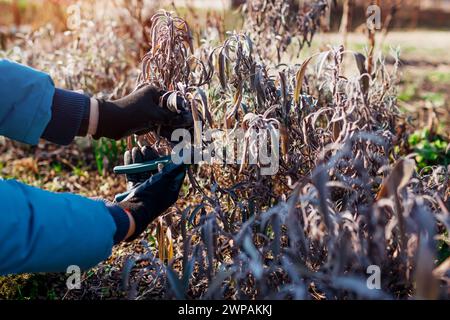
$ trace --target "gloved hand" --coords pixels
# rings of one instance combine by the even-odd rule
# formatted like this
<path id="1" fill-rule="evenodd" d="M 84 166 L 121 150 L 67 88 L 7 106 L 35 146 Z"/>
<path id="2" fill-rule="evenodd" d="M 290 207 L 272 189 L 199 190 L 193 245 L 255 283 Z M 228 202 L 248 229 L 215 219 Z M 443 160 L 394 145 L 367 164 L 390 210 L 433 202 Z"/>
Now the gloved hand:
<path id="1" fill-rule="evenodd" d="M 149 161 L 156 159 L 159 157 L 158 153 L 150 147 L 146 146 L 140 148 L 136 147 L 132 148 L 131 153 L 129 150 L 125 151 L 124 156 L 124 164 L 127 165 Z M 136 187 L 143 182 L 149 178 L 153 174 L 157 173 L 157 170 L 153 171 L 154 172 L 149 171 L 140 173 L 132 174 L 126 174 L 127 184 L 127 190 L 130 190 Z"/>
<path id="2" fill-rule="evenodd" d="M 189 112 L 184 112 L 178 113 L 170 110 L 166 107 L 167 101 L 163 102 L 161 98 L 165 92 L 158 89 L 152 86 L 146 86 L 139 89 L 125 97 L 115 101 L 99 100 L 99 117 L 96 131 L 94 138 L 106 137 L 113 139 L 119 139 L 134 133 L 142 134 L 155 129 L 160 125 L 162 134 L 169 139 L 173 130 L 180 128 L 191 127 L 193 122 L 192 117 Z"/>
<path id="3" fill-rule="evenodd" d="M 130 189 L 129 195 L 122 201 L 116 204 L 133 216 L 135 223 L 135 233 L 126 240 L 128 241 L 134 240 L 145 230 L 149 223 L 155 219 L 170 207 L 178 198 L 179 192 L 185 176 L 186 168 L 184 164 L 178 165 L 169 162 L 159 173 L 153 172 L 127 175 L 128 185 Z M 125 165 L 147 161 L 154 159 L 158 157 L 157 153 L 148 147 L 139 148 L 135 147 L 131 153 L 127 151 L 124 156 Z"/>

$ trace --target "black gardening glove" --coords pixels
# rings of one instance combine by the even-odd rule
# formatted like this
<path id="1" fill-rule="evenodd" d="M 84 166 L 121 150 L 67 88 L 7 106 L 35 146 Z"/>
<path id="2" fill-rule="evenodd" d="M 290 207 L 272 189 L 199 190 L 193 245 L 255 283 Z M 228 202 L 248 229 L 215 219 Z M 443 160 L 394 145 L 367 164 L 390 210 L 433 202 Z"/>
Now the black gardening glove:
<path id="1" fill-rule="evenodd" d="M 94 136 L 95 139 L 102 137 L 114 139 L 119 139 L 134 133 L 142 134 L 160 128 L 163 134 L 168 135 L 174 130 L 178 128 L 183 128 L 192 126 L 192 117 L 189 112 L 184 111 L 180 112 L 170 111 L 161 99 L 165 92 L 158 89 L 152 86 L 146 86 L 139 89 L 125 97 L 115 101 L 103 100 L 99 100 L 99 116 L 96 134 Z"/>
<path id="2" fill-rule="evenodd" d="M 186 168 L 184 164 L 178 165 L 169 162 L 159 173 L 151 172 L 127 175 L 128 186 L 131 188 L 129 195 L 122 201 L 116 204 L 132 215 L 135 221 L 135 232 L 127 241 L 135 240 L 146 228 L 150 223 L 170 207 L 178 198 L 179 192 L 185 176 Z M 140 149 L 134 147 L 131 153 L 128 150 L 124 157 L 125 164 L 137 163 L 154 159 L 158 156 L 155 151 L 147 147 Z"/>

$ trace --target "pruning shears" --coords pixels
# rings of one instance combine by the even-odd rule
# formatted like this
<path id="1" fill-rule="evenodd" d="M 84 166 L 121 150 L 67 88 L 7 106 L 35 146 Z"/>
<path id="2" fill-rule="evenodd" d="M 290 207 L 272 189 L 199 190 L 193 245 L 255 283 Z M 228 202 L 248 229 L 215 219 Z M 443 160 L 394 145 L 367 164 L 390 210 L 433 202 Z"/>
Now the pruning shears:
<path id="1" fill-rule="evenodd" d="M 133 174 L 146 172 L 151 171 L 155 171 L 159 169 L 160 165 L 166 166 L 167 164 L 172 163 L 171 156 L 164 156 L 153 160 L 140 163 L 135 163 L 127 165 L 123 165 L 117 166 L 113 168 L 114 173 L 119 174 Z M 132 189 L 116 195 L 115 200 L 116 202 L 120 202 L 123 200 L 131 193 L 133 189 Z"/>
<path id="2" fill-rule="evenodd" d="M 119 174 L 133 174 L 157 170 L 160 165 L 164 166 L 171 162 L 171 157 L 170 155 L 168 156 L 164 156 L 150 161 L 139 163 L 132 163 L 134 164 L 115 166 L 113 169 L 114 173 Z"/>

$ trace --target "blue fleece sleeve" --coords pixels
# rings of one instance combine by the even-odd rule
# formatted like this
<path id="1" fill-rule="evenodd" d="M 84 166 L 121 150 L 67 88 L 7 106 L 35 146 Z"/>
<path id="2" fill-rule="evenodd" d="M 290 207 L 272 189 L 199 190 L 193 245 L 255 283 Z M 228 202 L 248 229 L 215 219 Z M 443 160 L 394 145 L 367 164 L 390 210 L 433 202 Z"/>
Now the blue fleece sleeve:
<path id="1" fill-rule="evenodd" d="M 83 268 L 91 267 L 109 256 L 113 243 L 123 239 L 129 227 L 128 217 L 120 208 L 71 194 L 57 194 L 30 187 L 13 180 L 4 181 L 0 179 L 0 274 L 35 272 L 65 271 L 68 265 L 78 265 Z M 89 100 L 86 96 L 60 89 L 55 89 L 51 78 L 46 74 L 25 66 L 6 60 L 0 59 L 0 135 L 29 144 L 37 144 L 41 136 L 51 141 L 61 144 L 70 143 L 80 127 L 80 123 L 86 113 Z"/>
<path id="2" fill-rule="evenodd" d="M 1 59 L 0 62 L 0 134 L 15 140 L 30 144 L 37 144 L 51 117 L 51 108 L 53 96 L 55 91 L 53 82 L 50 77 L 46 74 L 8 60 Z"/>
<path id="3" fill-rule="evenodd" d="M 0 275 L 29 272 L 65 272 L 68 265 L 77 265 L 83 269 L 89 268 L 110 256 L 113 243 L 113 238 L 116 228 L 113 218 L 103 202 L 96 201 L 69 193 L 54 193 L 46 191 L 20 183 L 14 180 L 0 180 Z"/>
<path id="4" fill-rule="evenodd" d="M 72 91 L 55 88 L 52 80 L 47 74 L 8 60 L 0 59 L 0 134 L 19 141 L 30 144 L 37 144 L 41 137 L 52 142 L 63 145 L 69 144 L 79 132 L 82 122 L 88 121 L 90 106 L 89 97 Z"/>

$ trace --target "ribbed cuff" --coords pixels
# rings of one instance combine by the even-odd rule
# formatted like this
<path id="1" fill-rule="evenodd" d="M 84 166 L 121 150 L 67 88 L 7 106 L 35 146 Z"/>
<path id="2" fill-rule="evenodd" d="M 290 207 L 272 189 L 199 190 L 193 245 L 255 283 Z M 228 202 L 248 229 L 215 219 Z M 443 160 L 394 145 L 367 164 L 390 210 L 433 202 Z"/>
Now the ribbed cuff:
<path id="1" fill-rule="evenodd" d="M 114 205 L 106 202 L 106 206 L 115 222 L 116 226 L 116 231 L 113 240 L 114 240 L 114 244 L 116 244 L 122 241 L 126 236 L 128 232 L 130 225 L 129 217 L 128 216 L 123 209 L 118 206 L 119 205 Z"/>
<path id="2" fill-rule="evenodd" d="M 82 121 L 89 109 L 90 100 L 88 96 L 71 91 L 55 88 L 55 92 L 53 97 L 52 112 L 51 119 L 41 137 L 49 141 L 62 145 L 67 145 L 72 142 L 72 141 L 79 131 Z"/>

